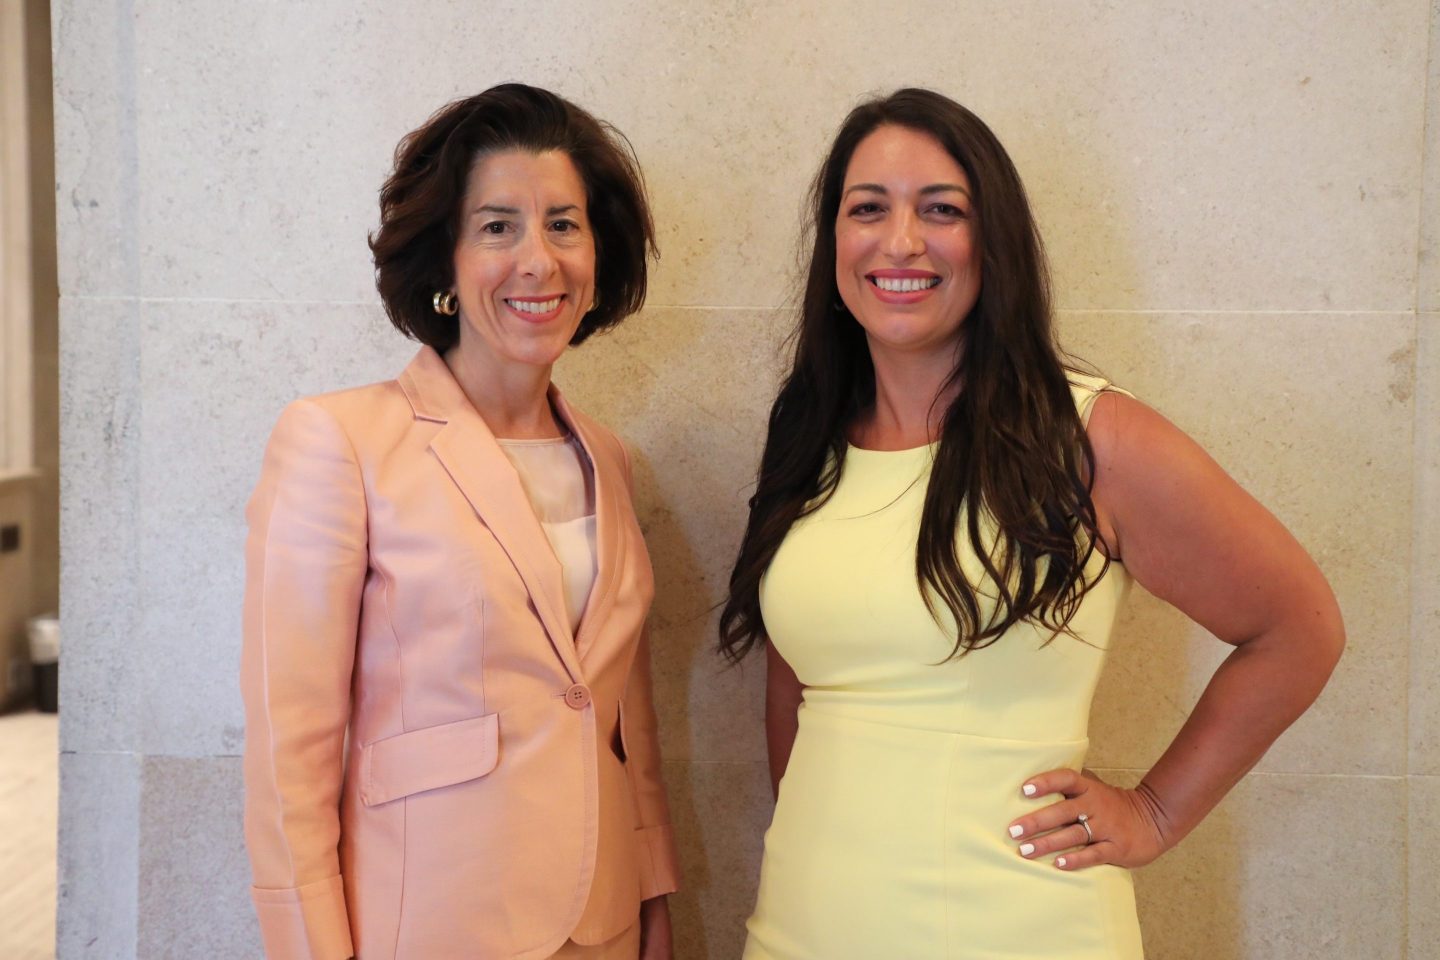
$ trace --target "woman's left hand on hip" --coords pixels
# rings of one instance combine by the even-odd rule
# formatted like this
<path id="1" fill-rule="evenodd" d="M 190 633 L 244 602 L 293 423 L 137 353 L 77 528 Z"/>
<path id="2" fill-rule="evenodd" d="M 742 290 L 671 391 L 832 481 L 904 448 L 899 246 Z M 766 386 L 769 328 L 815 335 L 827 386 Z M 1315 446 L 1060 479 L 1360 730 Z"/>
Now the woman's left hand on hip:
<path id="1" fill-rule="evenodd" d="M 1053 862 L 1058 868 L 1069 871 L 1106 863 L 1133 869 L 1151 862 L 1167 849 L 1161 826 L 1159 803 L 1144 783 L 1133 790 L 1112 786 L 1087 771 L 1058 768 L 1027 779 L 1020 789 L 1027 798 L 1059 794 L 1064 798 L 1010 823 L 1008 830 L 1021 855 L 1031 860 L 1058 853 Z"/>

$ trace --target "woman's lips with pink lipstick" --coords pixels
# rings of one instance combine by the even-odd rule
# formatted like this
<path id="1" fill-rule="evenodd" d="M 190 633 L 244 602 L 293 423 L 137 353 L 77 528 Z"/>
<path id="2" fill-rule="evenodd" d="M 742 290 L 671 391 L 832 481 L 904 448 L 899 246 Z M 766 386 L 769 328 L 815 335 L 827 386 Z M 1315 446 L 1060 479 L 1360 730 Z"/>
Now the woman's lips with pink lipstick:
<path id="1" fill-rule="evenodd" d="M 901 304 L 918 302 L 926 298 L 941 283 L 941 278 L 932 272 L 908 269 L 885 269 L 870 272 L 866 276 L 877 298 L 886 303 Z"/>

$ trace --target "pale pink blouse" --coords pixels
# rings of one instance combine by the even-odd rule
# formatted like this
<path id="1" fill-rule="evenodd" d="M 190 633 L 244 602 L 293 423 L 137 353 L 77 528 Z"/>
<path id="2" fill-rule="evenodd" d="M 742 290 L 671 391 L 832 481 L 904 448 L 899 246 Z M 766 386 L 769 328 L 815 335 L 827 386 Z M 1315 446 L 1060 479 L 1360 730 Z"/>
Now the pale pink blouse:
<path id="1" fill-rule="evenodd" d="M 570 436 L 563 438 L 533 440 L 499 439 L 498 443 L 513 464 L 544 532 L 561 567 L 567 615 L 572 634 L 576 630 L 596 577 L 596 527 L 593 471 L 578 440 Z"/>

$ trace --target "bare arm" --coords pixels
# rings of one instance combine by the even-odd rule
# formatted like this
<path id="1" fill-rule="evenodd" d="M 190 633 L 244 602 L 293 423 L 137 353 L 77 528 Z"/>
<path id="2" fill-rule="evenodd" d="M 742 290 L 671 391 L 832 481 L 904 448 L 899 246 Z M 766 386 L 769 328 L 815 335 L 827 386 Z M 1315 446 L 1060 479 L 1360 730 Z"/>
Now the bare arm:
<path id="1" fill-rule="evenodd" d="M 1027 835 L 1073 822 L 1078 812 L 1090 814 L 1100 841 L 1065 859 L 1067 869 L 1106 861 L 1132 867 L 1150 861 L 1186 836 L 1261 757 L 1275 740 L 1318 696 L 1344 648 L 1344 631 L 1337 603 L 1320 570 L 1291 534 L 1182 431 L 1140 402 L 1115 393 L 1097 399 L 1088 430 L 1097 460 L 1095 498 L 1103 542 L 1111 556 L 1120 559 L 1138 582 L 1236 649 L 1223 662 L 1172 743 L 1134 791 L 1118 791 L 1068 771 L 1055 771 L 1033 779 L 1042 793 L 1060 792 L 1069 798 L 1019 822 Z M 1053 843 L 1037 839 L 1033 856 L 1069 846 L 1077 837 L 1062 829 Z"/>
<path id="2" fill-rule="evenodd" d="M 766 643 L 767 666 L 765 720 L 768 759 L 773 794 L 778 797 L 779 783 L 786 769 L 798 726 L 798 709 L 802 701 L 804 688 L 791 668 L 776 650 L 773 643 Z"/>

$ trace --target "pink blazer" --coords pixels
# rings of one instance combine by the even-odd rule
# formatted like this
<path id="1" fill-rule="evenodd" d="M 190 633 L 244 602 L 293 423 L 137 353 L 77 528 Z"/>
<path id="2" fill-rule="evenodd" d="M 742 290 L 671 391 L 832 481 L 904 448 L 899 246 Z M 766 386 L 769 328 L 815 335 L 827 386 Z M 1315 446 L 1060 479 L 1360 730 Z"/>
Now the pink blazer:
<path id="1" fill-rule="evenodd" d="M 271 436 L 258 485 L 250 502 L 241 683 L 246 712 L 245 831 L 253 872 L 253 898 L 269 960 L 547 958 L 569 939 L 600 943 L 637 921 L 639 901 L 677 888 L 676 858 L 660 767 L 644 626 L 654 590 L 651 565 L 632 507 L 628 453 L 614 435 L 551 392 L 556 410 L 587 450 L 596 479 L 598 576 L 575 636 L 566 625 L 561 572 L 511 464 L 436 352 L 426 347 L 394 381 L 297 401 L 284 411 Z"/>

